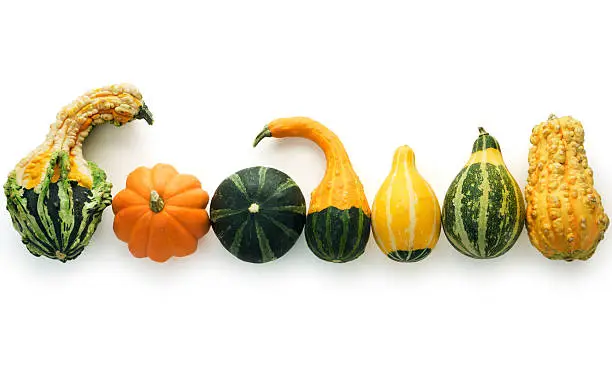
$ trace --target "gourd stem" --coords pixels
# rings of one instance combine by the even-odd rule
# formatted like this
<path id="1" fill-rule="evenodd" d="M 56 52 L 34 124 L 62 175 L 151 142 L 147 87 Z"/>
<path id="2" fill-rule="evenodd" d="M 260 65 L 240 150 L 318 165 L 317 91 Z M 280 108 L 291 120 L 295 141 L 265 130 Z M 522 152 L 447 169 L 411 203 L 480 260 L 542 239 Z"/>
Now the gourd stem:
<path id="1" fill-rule="evenodd" d="M 150 194 L 150 199 L 149 204 L 150 208 L 153 212 L 158 213 L 162 211 L 164 209 L 165 203 L 162 197 L 161 197 L 157 191 L 153 190 L 152 190 Z"/>
<path id="2" fill-rule="evenodd" d="M 257 136 L 254 141 L 253 146 L 254 147 L 256 147 L 264 138 L 273 136 L 272 135 L 271 132 L 268 127 L 267 125 Z"/>
<path id="3" fill-rule="evenodd" d="M 485 135 L 489 135 L 487 131 L 482 127 L 478 127 L 479 132 L 481 136 Z"/>
<path id="4" fill-rule="evenodd" d="M 554 114 L 550 114 L 548 118 L 548 121 L 551 121 L 557 119 L 557 116 Z"/>
<path id="5" fill-rule="evenodd" d="M 154 120 L 153 119 L 153 115 L 144 102 L 143 102 L 138 112 L 135 116 L 134 118 L 139 119 L 144 119 L 149 125 L 153 125 Z"/>

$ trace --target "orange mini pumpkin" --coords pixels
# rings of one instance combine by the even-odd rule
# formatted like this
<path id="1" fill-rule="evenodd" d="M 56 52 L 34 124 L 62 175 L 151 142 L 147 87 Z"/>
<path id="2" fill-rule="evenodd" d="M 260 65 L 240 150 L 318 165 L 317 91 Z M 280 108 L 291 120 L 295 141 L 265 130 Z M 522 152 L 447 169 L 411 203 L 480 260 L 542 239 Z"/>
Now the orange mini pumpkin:
<path id="1" fill-rule="evenodd" d="M 158 262 L 164 262 L 173 256 L 182 257 L 196 252 L 198 240 L 208 232 L 210 227 L 209 217 L 205 209 L 209 200 L 209 194 L 201 188 L 201 184 L 197 178 L 191 175 L 179 174 L 174 167 L 164 164 L 157 164 L 153 168 L 139 167 L 128 175 L 125 189 L 119 192 L 113 199 L 112 207 L 115 214 L 114 225 L 114 232 L 119 239 L 128 243 L 129 250 L 137 258 L 147 257 Z"/>

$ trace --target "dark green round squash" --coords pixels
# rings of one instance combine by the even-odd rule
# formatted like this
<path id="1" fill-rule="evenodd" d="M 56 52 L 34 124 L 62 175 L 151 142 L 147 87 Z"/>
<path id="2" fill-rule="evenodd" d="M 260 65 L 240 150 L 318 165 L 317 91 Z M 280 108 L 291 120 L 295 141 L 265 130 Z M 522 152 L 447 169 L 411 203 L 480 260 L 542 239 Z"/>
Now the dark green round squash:
<path id="1" fill-rule="evenodd" d="M 224 247 L 235 256 L 244 261 L 254 263 L 264 263 L 280 258 L 292 248 L 304 229 L 306 218 L 306 208 L 304 196 L 295 182 L 286 174 L 276 169 L 264 167 L 252 167 L 237 172 L 222 182 L 212 197 L 210 210 L 212 228 Z"/>

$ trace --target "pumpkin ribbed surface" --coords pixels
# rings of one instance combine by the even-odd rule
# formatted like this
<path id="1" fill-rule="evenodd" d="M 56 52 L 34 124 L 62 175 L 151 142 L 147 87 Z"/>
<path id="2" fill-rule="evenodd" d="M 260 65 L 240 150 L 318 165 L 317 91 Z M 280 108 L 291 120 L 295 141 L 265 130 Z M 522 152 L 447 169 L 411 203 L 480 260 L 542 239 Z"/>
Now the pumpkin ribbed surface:
<path id="1" fill-rule="evenodd" d="M 592 256 L 598 244 L 602 240 L 609 223 L 609 218 L 604 212 L 600 195 L 594 188 L 593 172 L 588 163 L 584 146 L 584 132 L 582 124 L 571 117 L 558 118 L 551 116 L 549 120 L 534 127 L 530 140 L 532 144 L 529 154 L 529 171 L 528 184 L 525 191 L 527 202 L 527 229 L 532 243 L 546 258 L 555 259 L 572 260 L 576 259 L 585 260 Z"/>
<path id="2" fill-rule="evenodd" d="M 147 257 L 157 262 L 164 262 L 174 256 L 179 257 L 188 256 L 196 251 L 199 239 L 209 231 L 210 223 L 206 209 L 209 199 L 208 193 L 202 189 L 200 181 L 192 175 L 179 173 L 173 166 L 165 164 L 157 164 L 152 168 L 140 167 L 129 174 L 126 183 L 126 188 L 118 193 L 113 200 L 112 206 L 115 216 L 113 227 L 118 238 L 126 243 L 133 256 L 139 258 Z"/>

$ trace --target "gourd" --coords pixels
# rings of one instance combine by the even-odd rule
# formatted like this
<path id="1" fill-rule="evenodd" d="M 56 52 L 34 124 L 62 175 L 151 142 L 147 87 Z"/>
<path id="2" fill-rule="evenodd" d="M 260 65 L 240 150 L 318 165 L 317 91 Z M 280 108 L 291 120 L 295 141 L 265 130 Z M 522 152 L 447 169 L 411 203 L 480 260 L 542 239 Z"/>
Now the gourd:
<path id="1" fill-rule="evenodd" d="M 65 262 L 79 256 L 88 244 L 101 219 L 103 210 L 111 203 L 111 183 L 107 180 L 105 172 L 94 163 L 85 160 L 82 151 L 83 142 L 96 125 L 108 122 L 121 126 L 135 119 L 144 119 L 152 125 L 153 119 L 138 90 L 131 85 L 121 84 L 96 89 L 88 92 L 60 111 L 44 142 L 19 162 L 10 174 L 4 186 L 8 210 L 15 228 L 20 234 L 27 249 L 35 256 L 43 256 Z"/>
<path id="2" fill-rule="evenodd" d="M 414 152 L 409 146 L 401 146 L 395 152 L 391 170 L 378 192 L 372 205 L 372 229 L 376 242 L 381 250 L 391 259 L 400 262 L 417 262 L 428 256 L 438 241 L 441 228 L 441 215 L 439 203 L 433 190 L 427 182 L 416 169 Z"/>
<path id="3" fill-rule="evenodd" d="M 524 225 L 525 211 L 522 193 L 516 181 L 508 170 L 503 160 L 499 143 L 483 129 L 479 128 L 480 135 L 474 143 L 471 156 L 465 166 L 455 178 L 448 190 L 443 204 L 442 225 L 446 236 L 455 249 L 467 256 L 480 259 L 494 258 L 503 255 L 512 247 L 520 235 Z"/>
<path id="4" fill-rule="evenodd" d="M 584 131 L 581 123 L 570 116 L 558 118 L 552 114 L 548 120 L 534 127 L 530 139 L 532 146 L 529 153 L 529 170 L 528 183 L 525 190 L 527 202 L 527 216 L 526 225 L 531 243 L 548 259 L 579 260 L 587 260 L 592 256 L 609 225 L 609 218 L 604 212 L 600 194 L 594 189 L 593 172 L 588 163 L 584 146 Z"/>
<path id="5" fill-rule="evenodd" d="M 125 189 L 119 192 L 112 201 L 112 208 L 115 215 L 113 228 L 117 237 L 128 244 L 128 248 L 134 257 L 140 258 L 147 257 L 156 262 L 164 262 L 173 256 L 183 257 L 196 252 L 198 241 L 209 231 L 210 223 L 206 209 L 209 199 L 208 193 L 202 189 L 200 181 L 192 175 L 180 174 L 172 165 L 158 164 L 152 168 L 140 167 L 128 175 Z"/>
<path id="6" fill-rule="evenodd" d="M 293 247 L 303 230 L 306 218 L 306 208 L 304 196 L 295 181 L 286 174 L 276 169 L 264 167 L 253 167 L 236 172 L 222 182 L 211 199 L 211 217 L 213 230 L 223 245 L 231 254 L 244 261 L 254 263 L 266 263 L 282 257 Z"/>
<path id="7" fill-rule="evenodd" d="M 353 168 L 343 145 L 336 135 L 323 125 L 311 119 L 303 117 L 288 118 L 278 119 L 269 123 L 255 139 L 254 146 L 267 137 L 302 137 L 310 140 L 319 145 L 325 154 L 327 162 L 327 170 L 319 186 L 312 192 L 310 206 L 306 219 L 305 233 L 308 246 L 314 254 L 325 261 L 334 262 L 347 262 L 358 258 L 364 251 L 370 234 L 371 212 L 361 183 Z"/>

